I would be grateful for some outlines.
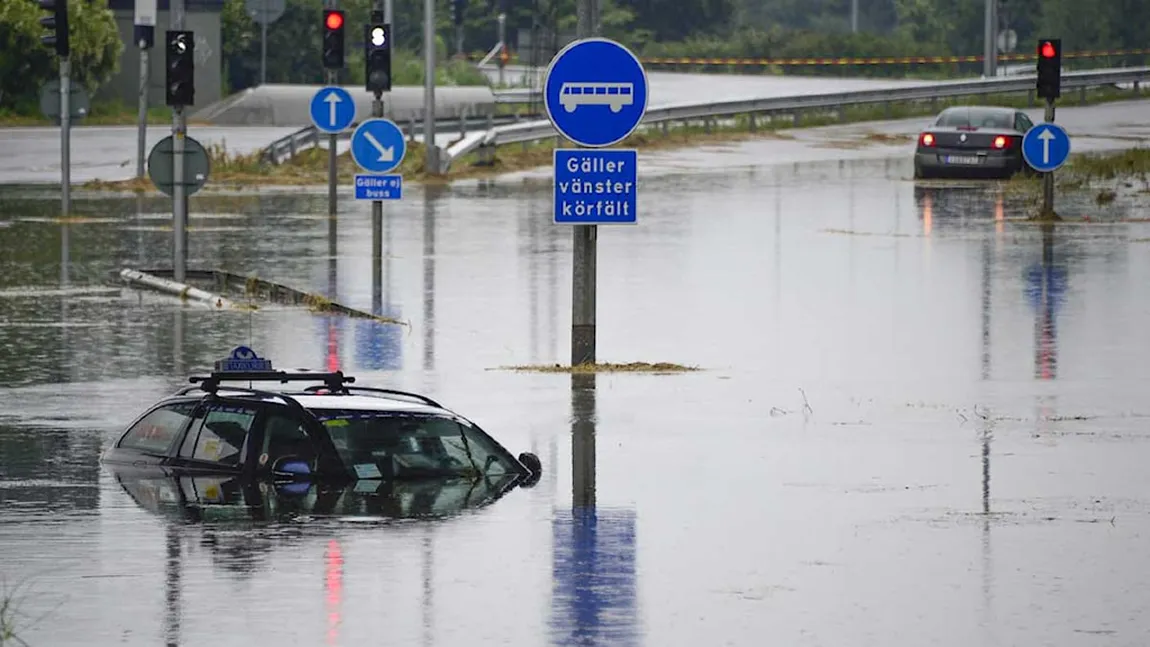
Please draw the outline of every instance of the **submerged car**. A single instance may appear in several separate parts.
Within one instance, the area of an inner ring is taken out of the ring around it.
[[[218,474],[259,479],[349,482],[363,479],[400,480],[431,478],[488,478],[514,476],[521,486],[532,486],[541,476],[540,460],[530,451],[515,456],[477,425],[425,396],[398,390],[354,386],[355,378],[339,372],[273,371],[269,361],[240,346],[209,375],[190,377],[192,385],[155,404],[135,420],[101,459],[112,468],[125,465],[135,472],[144,467],[171,474]],[[250,388],[254,382],[313,383],[299,390]]]
[[[1024,112],[1012,108],[977,106],[950,107],[942,111],[931,125],[919,135],[914,158],[914,177],[918,179],[939,178],[969,178],[984,177],[1007,178],[1017,173],[1032,171],[1022,155],[1022,141],[1025,133],[1035,125]]]

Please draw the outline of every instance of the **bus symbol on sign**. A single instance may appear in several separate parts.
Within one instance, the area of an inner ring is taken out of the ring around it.
[[[568,113],[574,112],[580,105],[607,105],[613,113],[621,112],[623,106],[632,105],[634,101],[634,83],[580,82],[568,82],[562,84],[560,92],[560,102]]]

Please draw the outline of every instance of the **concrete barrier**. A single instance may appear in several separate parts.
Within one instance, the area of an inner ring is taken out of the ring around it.
[[[323,85],[286,85],[270,84],[247,89],[204,108],[190,115],[190,120],[214,125],[237,126],[277,126],[302,128],[311,125],[310,100]],[[455,118],[465,111],[471,116],[494,114],[497,99],[491,88],[484,86],[448,86],[436,88],[436,119]],[[412,119],[423,120],[423,87],[395,87],[383,96],[386,116],[398,122],[407,122]],[[370,117],[373,96],[360,86],[343,86],[355,100],[358,120]]]

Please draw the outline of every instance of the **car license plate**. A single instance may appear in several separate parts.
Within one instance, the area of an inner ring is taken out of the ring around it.
[[[982,158],[978,156],[962,156],[948,155],[946,158],[946,164],[956,164],[973,165],[980,164]]]

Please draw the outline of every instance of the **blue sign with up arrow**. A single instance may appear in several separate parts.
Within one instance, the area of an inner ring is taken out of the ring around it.
[[[365,172],[378,174],[386,174],[399,166],[406,154],[406,142],[402,130],[392,121],[382,118],[374,118],[363,121],[355,130],[351,139],[351,153],[354,160]]]
[[[648,78],[642,63],[629,49],[614,41],[602,38],[590,38],[573,42],[561,50],[551,62],[547,70],[544,93],[545,108],[549,119],[560,134],[577,144],[588,147],[606,147],[620,142],[635,130],[646,111],[648,100]]]
[[[1027,164],[1037,172],[1051,172],[1062,166],[1067,160],[1070,154],[1071,146],[1069,135],[1062,127],[1052,123],[1042,123],[1034,126],[1027,131],[1022,142],[1022,154]]]
[[[311,119],[316,128],[327,133],[338,133],[347,129],[355,120],[356,109],[354,101],[347,91],[339,87],[324,87],[315,94],[310,104],[310,113]]]

